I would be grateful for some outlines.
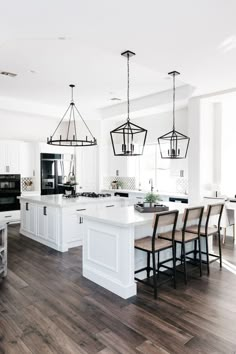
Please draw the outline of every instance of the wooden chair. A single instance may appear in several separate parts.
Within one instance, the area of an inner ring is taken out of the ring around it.
[[[205,238],[206,252],[201,251],[199,250],[202,254],[206,256],[206,260],[201,261],[207,264],[207,272],[209,276],[210,270],[210,263],[211,263],[219,259],[220,261],[220,268],[222,268],[222,255],[221,246],[220,227],[221,219],[224,206],[224,203],[221,203],[217,204],[207,205],[206,217],[206,221],[204,226],[201,226],[200,231],[200,235]],[[209,253],[208,238],[210,236],[214,236],[215,234],[218,238],[219,255],[213,254],[214,253]],[[217,226],[209,226],[209,222],[212,216],[217,218],[216,222]],[[190,233],[195,233],[195,235],[197,231],[195,227],[191,227],[186,230]],[[210,262],[210,258],[209,256],[213,257]]]
[[[140,279],[135,277],[135,280],[139,281],[154,288],[154,298],[157,299],[157,288],[162,282],[157,283],[157,278],[159,275],[159,254],[163,251],[168,249],[172,249],[172,257],[164,262],[174,261],[173,262],[172,274],[174,282],[174,286],[176,286],[175,257],[175,248],[174,237],[178,215],[178,209],[173,211],[163,212],[155,214],[153,226],[153,232],[152,236],[148,236],[141,239],[135,240],[135,248],[142,251],[147,253],[147,266],[141,269],[135,271],[135,275],[136,274],[143,271],[147,271],[147,278],[150,278],[150,272],[153,271],[153,285],[148,281],[144,281]],[[160,233],[159,230],[160,227],[166,227],[170,228],[170,232],[172,236],[170,240],[166,240],[159,238]],[[150,255],[152,255],[152,268],[150,265]],[[158,255],[156,260],[156,254]]]
[[[181,254],[179,258],[175,257],[176,261],[180,261],[183,265],[183,269],[185,284],[187,284],[187,259],[191,263],[198,264],[200,272],[200,276],[202,276],[201,250],[200,231],[201,227],[201,223],[204,209],[204,206],[199,206],[201,207],[186,208],[184,213],[183,220],[183,229],[175,231],[175,236],[174,240],[176,244],[181,244]],[[186,244],[194,241],[194,250],[189,250],[191,251],[186,252]],[[171,235],[168,233],[163,233],[160,237],[167,240],[171,239]],[[193,227],[195,231],[196,229],[196,233],[189,233],[187,227],[191,222],[191,227]],[[194,258],[187,256],[194,253]],[[197,252],[199,255],[199,260],[197,260]],[[199,252],[197,250],[197,242],[198,246]],[[175,245],[175,250],[177,248]]]

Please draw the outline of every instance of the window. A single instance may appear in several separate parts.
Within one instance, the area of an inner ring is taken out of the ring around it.
[[[170,173],[170,160],[165,160],[161,159],[160,155],[159,146],[158,144],[146,144],[143,155],[139,157],[138,168],[138,178],[139,188],[143,190],[149,190],[151,187],[149,183],[150,179],[153,179],[154,191],[158,189],[163,191],[168,190],[174,190],[173,186],[173,182]]]

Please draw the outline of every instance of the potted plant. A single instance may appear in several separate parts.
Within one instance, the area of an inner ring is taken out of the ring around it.
[[[117,181],[117,187],[118,189],[122,189],[123,185],[123,182],[121,181]]]
[[[158,195],[151,192],[149,193],[147,193],[145,197],[144,203],[144,207],[152,207],[154,203],[155,203],[160,200],[159,196]]]

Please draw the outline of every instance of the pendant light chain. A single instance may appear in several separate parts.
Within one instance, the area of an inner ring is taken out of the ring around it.
[[[73,95],[73,93],[74,85],[70,85],[71,89],[71,102],[74,102]]]
[[[173,73],[173,131],[175,131],[175,75],[177,74]]]
[[[130,101],[129,97],[130,83],[130,77],[129,62],[129,52],[127,55],[127,108],[128,116],[127,121],[131,120],[130,119]]]

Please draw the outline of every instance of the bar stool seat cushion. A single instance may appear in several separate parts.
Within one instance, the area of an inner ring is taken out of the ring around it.
[[[218,228],[213,226],[212,227],[208,227],[207,231],[207,235],[212,235],[218,232]],[[186,231],[188,231],[188,232],[197,234],[198,233],[198,229],[197,226],[191,226],[193,227],[188,227]],[[203,226],[202,225],[200,229],[200,233],[202,236],[206,236],[205,231],[205,227]]]
[[[197,239],[197,235],[196,235],[193,233],[191,233],[185,232],[185,242],[191,241],[192,240]],[[174,240],[178,242],[182,242],[182,231],[176,231],[175,234]],[[161,233],[160,237],[163,238],[172,240],[172,234],[171,232],[167,232],[162,234]]]
[[[136,240],[135,243],[135,248],[137,248],[151,252],[152,252],[152,237],[148,236],[141,239]],[[155,251],[159,251],[166,248],[172,247],[172,241],[165,240],[163,239],[157,238],[155,241]]]

